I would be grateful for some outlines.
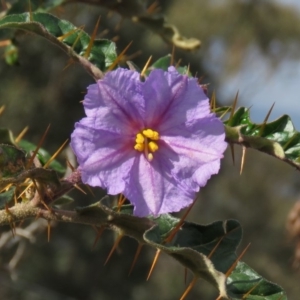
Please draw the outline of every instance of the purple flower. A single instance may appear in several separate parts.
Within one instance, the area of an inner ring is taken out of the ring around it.
[[[134,214],[138,216],[155,215],[177,211],[191,204],[200,188],[204,186],[211,175],[218,173],[220,166],[220,162],[227,145],[225,141],[224,126],[218,118],[210,112],[209,100],[195,79],[180,74],[171,66],[167,72],[159,69],[153,70],[143,83],[140,79],[140,73],[120,68],[105,75],[104,79],[88,87],[88,91],[83,102],[85,110],[87,116],[77,123],[71,137],[71,146],[77,157],[83,182],[92,186],[97,186],[107,189],[108,194],[123,193],[135,207]]]

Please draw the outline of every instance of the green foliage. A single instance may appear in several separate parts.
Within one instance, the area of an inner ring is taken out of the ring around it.
[[[16,149],[16,146],[24,151],[28,154],[35,151],[37,147],[37,145],[35,145],[26,140],[23,139],[16,145],[14,137],[12,132],[8,129],[4,128],[0,128],[0,145],[3,144],[7,144],[15,147],[12,147],[12,149]],[[41,165],[43,166],[50,160],[51,156],[46,150],[40,147],[37,153],[37,158],[38,158]],[[50,168],[62,174],[64,174],[66,170],[66,168],[60,163],[56,160],[52,160],[50,164],[49,165]],[[15,150],[13,151],[19,151],[17,150],[19,149]]]
[[[226,140],[230,143],[235,143],[264,152],[286,162],[294,166],[298,169],[300,169],[300,133],[296,131],[294,126],[289,116],[284,115],[273,122],[258,124],[251,122],[248,108],[240,107],[230,118],[230,119],[224,122],[226,129]]]
[[[105,226],[113,228],[121,233],[135,238],[139,243],[148,245],[160,250],[178,261],[186,268],[190,269],[196,278],[203,278],[217,288],[221,296],[227,299],[247,299],[264,300],[287,299],[285,293],[279,286],[264,279],[245,264],[240,261],[231,273],[227,277],[226,272],[237,263],[236,250],[241,241],[242,235],[242,230],[240,225],[236,220],[218,221],[208,225],[201,225],[185,221],[170,242],[166,239],[173,231],[180,220],[168,215],[162,215],[157,218],[139,218],[129,214],[132,212],[132,206],[123,206],[119,213],[117,208],[113,209],[108,208],[112,199],[106,197],[99,202],[87,207],[76,209],[81,216],[96,218]]]
[[[232,300],[240,299],[263,300],[286,300],[287,297],[280,287],[271,282],[268,281],[263,278],[243,262],[239,262],[227,280],[227,288],[228,294]],[[246,294],[249,293],[249,294],[245,299],[241,296]]]
[[[2,180],[10,177],[17,176],[23,171],[25,170],[25,152],[16,148],[17,147],[6,145],[0,145],[0,177]]]
[[[42,166],[43,166],[50,160],[51,156],[44,148],[39,148],[38,153],[37,151],[37,156]],[[26,140],[21,140],[18,144],[19,147],[24,150],[28,153],[35,151],[37,147],[38,146],[31,143]],[[53,160],[49,165],[50,168],[56,171],[61,174],[63,174],[66,172],[66,168],[60,163],[56,160]]]
[[[64,51],[75,61],[83,65],[94,78],[98,79],[102,77],[102,73],[100,70],[104,71],[111,65],[116,58],[116,47],[114,42],[104,39],[98,39],[92,40],[91,37],[80,28],[78,28],[69,22],[58,18],[50,14],[36,12],[34,13],[25,13],[6,16],[0,20],[0,29],[11,28],[25,30],[41,36],[60,48]]]
[[[11,184],[19,184],[24,183],[27,178],[30,178],[47,185],[53,185],[57,187],[61,185],[60,184],[57,174],[54,170],[49,170],[41,168],[32,167],[26,168],[28,161],[24,151],[17,148],[15,146],[0,144],[0,179],[1,177],[0,186],[0,191],[6,187]]]
[[[172,62],[172,58],[171,55],[168,55],[160,58],[150,66],[148,70],[150,71],[154,69],[162,69],[166,71],[167,71]],[[191,72],[190,74],[189,69],[187,66],[177,66],[176,68],[179,73],[182,74],[189,74],[189,76],[191,76]]]
[[[18,0],[20,1],[15,2],[8,11],[7,14],[17,14],[22,13],[25,11],[37,11],[35,10],[42,11],[48,11],[61,5],[66,1],[64,0],[42,0],[44,1],[36,0],[30,0],[30,2],[21,0],[22,1]]]
[[[6,204],[7,204],[13,200],[14,199],[15,191],[16,188],[13,186],[8,189],[8,190],[1,193],[0,194],[0,209],[4,209]]]

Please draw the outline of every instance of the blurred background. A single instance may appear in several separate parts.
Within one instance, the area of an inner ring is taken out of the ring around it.
[[[183,36],[201,39],[201,48],[189,52],[176,48],[174,57],[184,65],[189,64],[192,72],[209,84],[209,94],[215,91],[219,105],[230,105],[239,90],[239,105],[251,107],[251,117],[256,122],[262,122],[270,107],[275,101],[275,105],[269,121],[283,114],[290,115],[297,129],[300,130],[300,6],[298,1],[238,0],[209,1],[201,0],[171,0],[157,2],[170,23],[175,25]],[[138,300],[163,299],[168,300],[179,299],[186,287],[183,267],[169,257],[162,254],[149,282],[146,278],[155,253],[154,249],[144,248],[131,275],[127,276],[137,247],[135,240],[124,238],[108,263],[103,265],[116,237],[113,232],[105,231],[94,249],[95,229],[83,226],[68,224],[52,224],[51,241],[47,242],[47,223],[41,220],[30,228],[30,237],[12,239],[4,246],[1,242],[10,232],[9,227],[1,228],[0,247],[0,299],[42,300],[96,300],[125,299]],[[289,236],[286,229],[287,215],[300,196],[300,174],[290,166],[260,153],[248,150],[243,174],[239,175],[241,148],[235,147],[236,161],[234,165],[228,150],[222,164],[221,174],[212,178],[205,188],[201,189],[199,200],[188,217],[189,221],[205,224],[217,220],[238,219],[244,228],[244,237],[240,253],[248,243],[252,243],[243,260],[262,275],[282,286],[287,292],[289,299],[298,299],[300,292],[300,274],[294,259],[295,242]],[[43,147],[53,153],[70,135],[74,127],[74,123],[84,116],[81,104],[86,88],[94,80],[77,64],[68,65],[68,57],[58,49],[39,37],[19,31],[15,36],[19,49],[19,65],[10,66],[0,59],[0,105],[5,105],[5,111],[0,118],[0,126],[11,129],[16,136],[26,126],[30,127],[25,139],[37,144],[49,123],[51,127]],[[132,44],[127,52],[136,65],[142,68],[151,54],[155,60],[172,52],[172,46],[152,31],[103,7],[100,0],[97,5],[86,4],[93,1],[82,1],[66,5],[51,12],[79,26],[84,25],[85,31],[91,34],[97,21],[101,17],[98,37],[115,38],[119,54],[132,40]],[[216,299],[217,292],[200,279],[186,299]],[[95,190],[95,198],[72,191],[76,206],[89,204],[99,199],[104,192]],[[31,222],[24,222],[21,227],[29,229]],[[60,160],[65,164],[63,154]]]

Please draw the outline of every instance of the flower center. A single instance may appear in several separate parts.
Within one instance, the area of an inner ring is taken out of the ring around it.
[[[151,129],[144,129],[146,130],[142,130],[142,132],[137,133],[135,141],[136,143],[134,147],[134,149],[140,152],[144,152],[145,156],[148,160],[148,161],[152,161],[153,159],[153,153],[159,149],[157,142],[159,139],[159,134],[158,132]]]

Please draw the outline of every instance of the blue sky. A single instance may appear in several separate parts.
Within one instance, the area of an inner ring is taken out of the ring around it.
[[[240,105],[251,107],[251,118],[256,122],[262,122],[265,116],[274,102],[276,102],[269,120],[275,119],[284,114],[288,114],[291,118],[296,128],[300,131],[300,62],[285,60],[274,69],[270,69],[267,62],[262,58],[256,59],[250,63],[249,57],[249,62],[245,64],[248,67],[242,68],[236,75],[226,79],[221,86],[220,92],[223,97],[228,98],[229,95],[235,95],[238,90],[239,92]]]
[[[291,118],[298,131],[300,131],[300,60],[283,60],[276,68],[272,69],[264,57],[254,52],[246,56],[246,61],[239,72],[223,81],[219,91],[221,98],[227,98],[239,92],[240,105],[251,106],[251,118],[256,122],[262,122],[265,116],[272,105],[275,101],[275,105],[269,120],[273,120],[284,114],[288,114]],[[282,4],[291,5],[300,10],[300,0],[276,0]]]

